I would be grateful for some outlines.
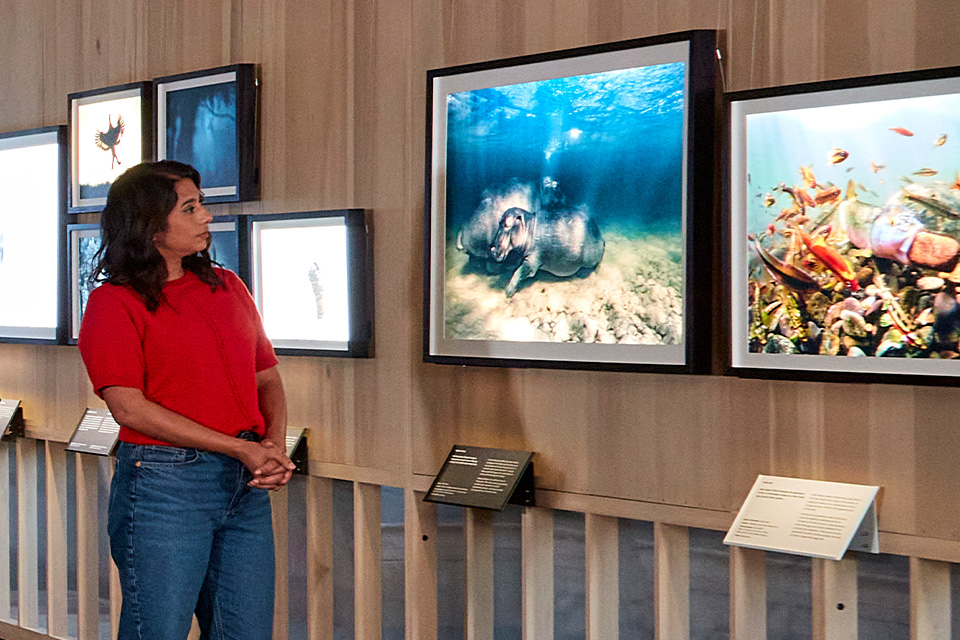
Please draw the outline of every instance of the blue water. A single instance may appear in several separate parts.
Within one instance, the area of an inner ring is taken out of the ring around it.
[[[504,189],[510,184],[540,185],[549,177],[570,206],[587,210],[602,230],[611,229],[634,236],[650,233],[679,233],[682,222],[682,171],[685,62],[659,65],[462,92],[448,95],[447,132],[447,233],[450,238],[477,207],[484,191]]]
[[[901,175],[917,182],[936,180],[953,182],[960,161],[955,150],[960,141],[960,95],[944,95],[857,104],[820,107],[751,115],[747,117],[748,233],[757,233],[772,222],[782,209],[791,205],[789,196],[771,190],[781,182],[789,186],[802,184],[800,166],[811,166],[818,184],[832,183],[845,192],[850,179],[854,181],[858,199],[877,206],[899,192],[902,185]],[[835,148],[850,154],[842,162],[832,163],[829,159]],[[768,192],[777,198],[776,204],[768,208],[763,207],[763,199]],[[923,168],[937,170],[937,175],[926,177],[913,174]],[[905,136],[890,129],[900,127],[915,135]],[[945,134],[947,139],[939,147],[934,143]]]

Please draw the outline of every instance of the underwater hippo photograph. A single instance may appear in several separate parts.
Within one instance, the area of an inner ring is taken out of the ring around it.
[[[440,79],[433,89],[433,251],[431,276],[436,297],[432,307],[443,316],[431,325],[440,338],[480,354],[496,344],[565,344],[664,349],[672,357],[683,357],[685,322],[687,120],[690,82],[688,42],[649,47],[654,52],[603,54],[588,62],[555,61],[506,71],[496,70]]]
[[[939,375],[960,374],[960,341],[960,143],[960,82],[953,78],[871,87],[734,102],[734,149],[734,217],[738,218],[733,235],[736,284],[734,310],[735,352],[746,366]]]

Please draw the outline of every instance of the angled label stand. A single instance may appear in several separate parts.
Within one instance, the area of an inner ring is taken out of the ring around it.
[[[288,457],[296,466],[294,474],[308,475],[308,467],[307,440],[305,436],[306,430],[302,428],[288,427],[286,434],[286,453]]]
[[[879,554],[877,526],[876,497],[880,487],[760,475],[752,488],[724,540],[724,544],[836,560],[840,560],[848,549]]]
[[[120,427],[107,409],[98,409],[88,408],[70,439],[66,450],[75,452],[106,456],[112,455],[117,445]]]
[[[0,440],[11,440],[24,435],[25,421],[24,423],[22,408],[19,400],[0,399]]]
[[[535,506],[533,458],[533,452],[517,451],[456,445],[452,449],[423,501],[467,507],[501,510],[509,503],[525,506]]]

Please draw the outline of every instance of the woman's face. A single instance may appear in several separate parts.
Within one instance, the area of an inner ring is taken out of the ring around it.
[[[210,241],[208,224],[213,218],[203,204],[200,191],[190,179],[185,178],[178,181],[174,186],[179,200],[168,215],[166,228],[154,235],[154,244],[163,257],[169,262],[174,261],[178,264],[180,259],[208,248]]]

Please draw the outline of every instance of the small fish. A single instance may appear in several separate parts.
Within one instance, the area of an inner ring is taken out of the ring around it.
[[[947,134],[941,134],[933,143],[933,145],[938,147],[944,145],[948,138]]]
[[[905,128],[901,127],[891,127],[888,129],[905,137],[910,137],[915,136],[913,132]]]
[[[829,162],[833,164],[837,164],[842,162],[849,157],[849,153],[846,151],[838,148],[834,148],[828,157]]]
[[[871,162],[871,169],[873,173],[877,173],[887,167],[885,164],[876,163],[872,161]]]
[[[820,289],[819,285],[811,275],[799,268],[784,262],[771,255],[756,239],[753,246],[765,268],[776,281],[798,291],[816,291]]]
[[[955,181],[953,185],[952,184],[951,189],[960,190],[960,172],[955,172]]]
[[[775,204],[776,199],[771,193],[767,193],[764,199],[764,206],[769,208]]]
[[[803,180],[804,186],[808,188],[816,188],[817,184],[816,180],[812,171],[812,165],[806,167],[802,166],[800,168],[800,172],[802,176]]]
[[[840,197],[841,193],[840,187],[832,186],[825,189],[819,189],[814,197],[815,202],[817,206],[837,201]]]
[[[802,201],[805,206],[813,207],[817,206],[815,201],[804,188],[795,188],[795,192],[797,196]]]
[[[856,167],[851,166],[847,168],[845,172],[848,173],[852,172],[855,168]]]
[[[937,175],[937,171],[933,169],[924,167],[917,171],[913,172],[913,175],[918,176],[925,177],[929,177]]]

